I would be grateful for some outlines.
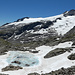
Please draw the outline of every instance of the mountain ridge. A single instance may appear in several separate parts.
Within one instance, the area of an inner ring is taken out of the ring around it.
[[[66,17],[67,16],[71,16],[75,15],[75,10],[73,9],[69,10],[71,11],[66,11],[63,13],[62,14]],[[15,21],[13,22],[17,22],[22,21],[25,19],[29,19],[31,17],[23,17],[19,19],[18,19]],[[4,23],[6,24],[2,24],[5,25],[10,24],[8,23]],[[52,15],[51,17],[53,17]],[[41,18],[41,17],[40,16],[40,18]],[[12,22],[11,21],[11,23],[12,23]]]
[[[1,62],[0,63],[1,67],[0,68],[0,73],[4,73],[4,75],[6,74],[13,75],[13,72],[16,75],[61,75],[74,75],[75,73],[75,10],[71,10],[66,12],[65,12],[62,14],[56,16],[44,18],[32,18],[26,17],[19,19],[18,20],[11,23],[7,23],[4,25],[0,26],[0,58]],[[15,70],[17,71],[14,71]]]
[[[75,25],[74,26],[75,22],[74,23],[75,15],[75,10],[71,9],[73,10],[71,10],[66,13],[66,12],[62,14],[56,16],[44,18],[32,18],[26,17],[19,19],[16,21],[12,23],[8,23],[4,25],[0,26],[0,37],[4,39],[5,39],[10,42],[14,42],[17,43],[17,42],[21,43],[25,43],[29,42],[28,43],[32,41],[32,42],[36,42],[42,40],[40,41],[46,40],[51,37],[52,37],[56,38],[62,36],[60,35],[64,36],[64,34],[65,34],[71,30]],[[68,16],[63,16],[66,15]],[[73,15],[70,15],[71,14]]]

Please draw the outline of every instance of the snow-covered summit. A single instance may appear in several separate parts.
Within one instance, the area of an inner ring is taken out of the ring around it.
[[[19,19],[17,21],[7,24],[6,26],[14,24],[15,25],[22,24],[23,23],[27,24],[35,22],[46,21],[51,21],[55,20],[55,19],[60,17],[61,19],[63,16],[63,14],[59,15],[50,17],[42,18],[31,18],[27,17]]]

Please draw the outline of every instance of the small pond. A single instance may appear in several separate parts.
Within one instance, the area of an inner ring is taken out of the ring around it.
[[[39,63],[38,57],[37,57],[34,55],[30,53],[17,51],[11,51],[9,57],[8,56],[7,61],[8,63],[13,65],[14,66],[15,66],[28,67],[36,65],[40,64]]]

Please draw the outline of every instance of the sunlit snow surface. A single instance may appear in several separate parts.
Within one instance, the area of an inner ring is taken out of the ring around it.
[[[57,22],[53,23],[53,25],[45,29],[42,28],[42,29],[36,31],[32,30],[28,30],[27,32],[29,32],[33,34],[39,34],[37,33],[41,34],[46,33],[50,33],[48,31],[51,29],[55,30],[58,35],[64,35],[65,34],[75,26],[75,16],[72,16],[64,17],[63,14],[61,14],[59,15],[50,17],[42,18],[34,18],[24,19],[23,21],[10,23],[4,26],[15,25],[16,27],[16,25],[20,26],[21,25],[22,27],[22,23],[26,24],[26,25],[31,23],[38,22],[42,22],[46,23],[48,21],[54,21],[58,18],[61,18],[61,20],[58,19]],[[19,37],[20,35],[16,36],[14,37]],[[40,26],[40,25],[39,24],[39,26]]]
[[[23,67],[27,66],[25,67],[30,66],[38,65],[39,61],[37,57],[32,54],[18,51],[13,51],[11,52],[10,53],[10,54],[8,58],[7,57],[7,61],[10,65],[11,64],[15,66],[19,66]],[[15,61],[18,61],[20,63],[11,63]]]
[[[45,45],[37,47],[36,48],[35,50],[40,51],[37,53],[31,53],[27,51],[26,52],[20,51],[10,51],[6,53],[8,54],[0,56],[0,73],[2,73],[12,75],[29,75],[27,74],[36,72],[40,74],[41,75],[43,73],[49,73],[49,72],[57,70],[63,67],[66,68],[73,66],[75,66],[75,60],[70,60],[67,58],[70,54],[75,53],[75,48],[72,48],[74,49],[70,52],[66,52],[60,55],[45,59],[44,56],[51,51],[57,48],[63,48],[72,47],[73,42],[69,41],[69,42],[60,43],[60,44],[53,46],[45,46]],[[20,61],[22,64],[19,65],[24,66],[23,69],[16,70],[12,71],[6,71],[2,72],[1,69],[7,66],[13,61],[16,60]],[[25,66],[25,64],[30,64],[30,66]],[[35,61],[36,62],[33,66],[32,63]],[[17,58],[21,57],[19,60],[16,58],[19,57]],[[7,62],[8,60],[8,64]],[[25,60],[22,60],[23,59]]]

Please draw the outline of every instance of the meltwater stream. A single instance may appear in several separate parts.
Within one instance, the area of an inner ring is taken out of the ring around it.
[[[9,57],[7,58],[7,62],[12,65],[15,66],[28,67],[36,65],[40,64],[39,63],[38,57],[37,57],[34,55],[30,53],[23,52],[17,51],[11,51]]]

